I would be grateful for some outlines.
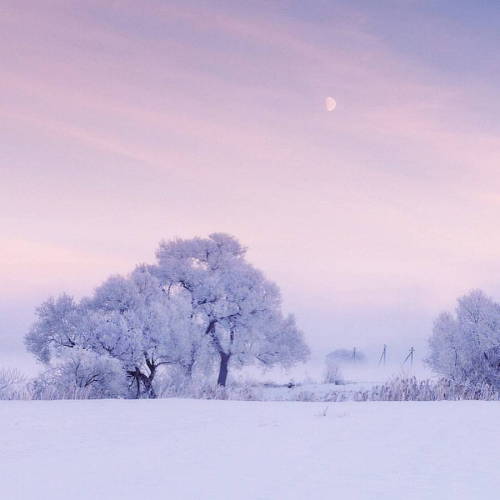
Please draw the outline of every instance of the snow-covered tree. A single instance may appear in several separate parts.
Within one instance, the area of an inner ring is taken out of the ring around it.
[[[112,276],[99,286],[92,295],[77,302],[67,295],[45,301],[37,310],[37,318],[26,338],[27,348],[48,367],[46,378],[78,388],[93,385],[96,394],[111,394],[115,389],[98,386],[106,376],[94,375],[94,367],[99,367],[98,373],[104,373],[113,359],[113,374],[118,363],[122,372],[131,382],[130,389],[135,397],[155,397],[155,378],[160,367],[171,366],[176,379],[182,376],[190,380],[195,370],[206,373],[218,364],[218,385],[225,385],[230,366],[243,366],[257,361],[266,366],[282,365],[287,366],[307,358],[308,350],[292,316],[282,316],[279,289],[244,259],[245,250],[233,237],[216,234],[206,239],[179,240],[161,244],[158,253],[158,264],[153,266],[140,265],[128,276]]]
[[[155,398],[153,382],[159,367],[163,365],[188,363],[191,352],[191,303],[181,294],[169,294],[160,284],[157,278],[150,273],[144,265],[134,271],[127,279],[119,276],[109,278],[104,284],[97,288],[93,297],[84,303],[88,312],[89,334],[94,349],[108,354],[120,360],[128,375],[133,379],[137,398],[142,394]]]
[[[133,380],[133,391],[136,397],[143,395],[155,397],[153,381],[160,365],[190,363],[191,349],[191,303],[181,294],[171,295],[164,290],[155,276],[151,275],[145,266],[140,266],[129,277],[113,276],[96,289],[93,295],[76,303],[71,297],[64,295],[57,300],[49,299],[37,311],[37,319],[26,339],[27,347],[39,360],[48,365],[57,366],[56,372],[71,371],[75,363],[68,351],[79,349],[119,361],[124,374]]]
[[[351,349],[347,349],[341,348],[335,350],[331,352],[327,355],[327,360],[341,364],[362,362],[366,361],[366,357],[364,353],[358,349],[355,348]]]
[[[64,352],[64,348],[72,348],[77,345],[82,346],[85,344],[85,334],[81,327],[83,311],[71,296],[64,294],[56,299],[50,298],[37,308],[36,313],[36,320],[30,331],[25,338],[25,342],[27,349],[35,355],[38,360],[44,363],[49,363],[52,358],[60,356]]]
[[[246,249],[232,236],[216,233],[205,239],[176,240],[162,243],[157,253],[158,265],[151,269],[159,278],[166,289],[181,290],[189,294],[192,308],[192,318],[205,338],[209,340],[208,349],[204,354],[216,358],[218,363],[218,385],[225,386],[230,366],[239,367],[257,362],[267,366],[279,365],[287,366],[307,358],[309,352],[292,316],[284,317],[281,311],[281,300],[278,287],[266,279],[263,274],[245,260]]]
[[[459,299],[455,315],[443,313],[436,319],[432,335],[429,342],[430,352],[427,362],[435,371],[457,381],[484,382],[496,387],[500,387],[500,305],[480,291],[476,290]]]

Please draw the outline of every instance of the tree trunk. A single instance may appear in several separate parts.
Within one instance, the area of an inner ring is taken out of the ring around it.
[[[131,370],[127,371],[128,376],[132,378],[136,388],[135,398],[138,399],[140,398],[140,392],[141,394],[140,387],[140,383],[141,383],[139,370],[136,368],[135,370]]]
[[[154,388],[152,384],[152,380],[150,380],[150,378],[144,375],[143,382],[145,389],[145,394],[146,394],[148,398],[154,399],[157,397]]]
[[[223,352],[220,352],[220,365],[218,379],[217,384],[223,387],[225,387],[226,386],[228,371],[229,362],[230,358],[230,354],[227,354]]]
[[[153,386],[153,381],[156,369],[154,366],[153,368],[149,376],[148,376],[143,373],[137,368],[133,371],[129,371],[128,374],[134,379],[136,386],[136,399],[140,399],[142,395],[153,399],[157,397]],[[144,391],[141,391],[141,383],[144,388]]]
[[[153,383],[157,367],[154,361],[147,357],[145,352],[145,361],[150,373],[147,375],[141,373],[141,379],[143,383],[145,389],[145,393],[148,398],[156,398],[156,394],[154,390]]]

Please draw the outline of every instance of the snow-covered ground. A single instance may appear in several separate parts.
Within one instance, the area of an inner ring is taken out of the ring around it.
[[[331,399],[331,395],[335,393],[343,393],[349,399],[353,399],[351,394],[361,391],[370,390],[377,383],[373,382],[354,382],[337,385],[333,384],[304,383],[290,387],[284,385],[255,386],[254,390],[255,394],[259,396],[258,398],[266,401],[309,401],[320,400],[326,397]]]
[[[332,399],[332,395],[341,393],[350,400],[354,394],[360,391],[368,391],[375,386],[383,384],[396,378],[408,378],[416,375],[419,379],[438,378],[424,365],[416,363],[413,367],[404,367],[400,365],[380,366],[372,364],[362,364],[352,365],[348,364],[340,365],[342,383],[336,384],[319,382],[325,377],[320,377],[318,371],[316,378],[308,381],[306,377],[298,377],[299,382],[295,383],[293,378],[287,380],[284,376],[280,378],[276,377],[282,384],[269,383],[264,379],[252,385],[258,400],[275,401],[288,401],[292,400],[309,401],[319,400],[323,398]],[[285,382],[293,382],[289,388]],[[243,376],[239,383],[245,383]]]
[[[0,498],[8,500],[49,499],[119,499],[166,498],[177,499],[373,499],[497,499],[500,486],[498,467],[500,460],[500,404],[495,402],[462,401],[458,402],[348,403],[252,402],[167,399],[163,400],[29,401],[0,401]]]

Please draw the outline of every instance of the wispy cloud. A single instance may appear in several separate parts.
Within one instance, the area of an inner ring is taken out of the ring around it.
[[[415,43],[394,28],[397,18],[381,19],[379,10],[334,2],[306,15],[297,6],[265,3],[139,2],[130,0],[115,2],[3,2],[0,11],[0,130],[2,134],[0,204],[5,248],[9,248],[10,265],[2,269],[19,292],[48,282],[58,260],[84,290],[91,269],[115,269],[106,253],[91,250],[103,242],[132,250],[117,257],[122,263],[149,258],[158,239],[224,230],[237,234],[251,247],[250,257],[282,285],[291,302],[311,305],[311,296],[321,303],[324,322],[333,321],[326,296],[351,309],[366,302],[388,308],[400,295],[402,307],[418,300],[429,311],[470,286],[494,287],[491,277],[500,269],[495,258],[500,248],[495,229],[499,213],[500,172],[496,163],[500,152],[500,128],[495,124],[498,108],[494,98],[499,82],[481,73],[460,78],[439,68],[455,52],[456,28],[450,21],[440,21],[439,49],[433,61],[419,54],[427,39],[412,33]],[[331,94],[338,102],[335,112],[325,113],[324,98]],[[424,21],[430,14],[417,3],[407,3]],[[25,273],[31,255],[41,274]],[[11,260],[18,250],[22,260]]]

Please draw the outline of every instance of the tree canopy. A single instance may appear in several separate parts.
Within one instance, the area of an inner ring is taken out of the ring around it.
[[[500,305],[487,296],[480,290],[475,290],[458,300],[455,314],[444,312],[439,315],[434,324],[433,334],[429,341],[430,353],[427,362],[435,371],[455,380],[476,383],[485,382],[500,389]]]
[[[154,381],[159,369],[165,366],[176,366],[189,378],[196,369],[213,370],[220,386],[226,385],[229,370],[255,363],[268,367],[276,365],[288,366],[307,359],[309,352],[293,317],[282,315],[279,289],[245,259],[246,250],[234,237],[223,234],[213,234],[206,238],[181,239],[161,243],[157,252],[157,264],[139,266],[127,276],[112,276],[94,290],[93,294],[78,301],[65,294],[56,299],[50,298],[37,309],[37,318],[26,338],[27,348],[42,362],[78,386],[88,384],[101,387],[101,392],[109,394],[111,389],[104,387],[106,378],[113,373],[113,391],[117,391],[116,377],[117,365],[128,380],[130,393],[137,397],[155,397]]]

